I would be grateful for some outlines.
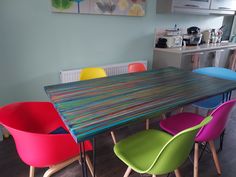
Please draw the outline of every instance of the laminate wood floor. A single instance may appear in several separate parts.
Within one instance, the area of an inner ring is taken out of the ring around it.
[[[96,169],[97,177],[122,177],[127,167],[114,155],[113,150],[113,145],[111,137],[109,133],[103,133],[105,134],[98,135],[96,139],[96,152],[97,156],[96,161]],[[29,167],[22,162],[18,156],[16,151],[14,142],[11,136],[10,138],[6,139],[0,143],[0,177],[27,177],[29,172]],[[232,113],[227,127],[224,142],[224,146],[223,150],[219,154],[218,153],[222,169],[222,177],[235,177],[236,171],[236,107]],[[210,153],[205,152],[200,162],[199,171],[200,174],[199,177],[216,177],[218,176],[216,172],[212,158]],[[81,167],[79,163],[75,162],[68,167],[52,176],[55,177],[82,177],[81,171]],[[145,126],[144,121],[139,123],[133,124],[119,129],[115,131],[117,134],[118,140],[123,138],[138,131],[143,130]],[[187,160],[180,169],[183,177],[191,177],[193,167],[191,162]],[[46,169],[36,169],[35,177],[42,177]],[[154,119],[151,122],[151,128],[158,128],[158,121]],[[134,172],[129,176],[132,177],[151,176],[149,175],[141,175]],[[218,147],[219,142],[218,141],[214,144]],[[169,176],[173,177],[174,173]],[[186,108],[189,110],[192,108]],[[90,157],[93,154],[89,154]]]

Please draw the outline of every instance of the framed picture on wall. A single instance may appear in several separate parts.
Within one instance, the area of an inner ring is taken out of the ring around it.
[[[51,2],[52,10],[53,12],[64,13],[70,13],[87,14],[108,15],[114,15],[135,16],[145,16],[146,0],[50,0]]]

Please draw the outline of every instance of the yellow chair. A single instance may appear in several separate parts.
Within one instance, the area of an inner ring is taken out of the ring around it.
[[[87,80],[94,79],[98,78],[107,77],[107,75],[104,69],[102,68],[100,68],[96,67],[98,68],[88,68],[82,69],[81,73],[80,74],[80,80]],[[117,143],[115,135],[113,131],[111,131],[111,134],[114,145],[115,144]]]
[[[80,80],[87,80],[99,78],[106,77],[107,75],[104,69],[102,68],[86,68],[82,70],[80,74]]]

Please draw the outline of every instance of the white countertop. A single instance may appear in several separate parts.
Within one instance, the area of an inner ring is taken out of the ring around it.
[[[226,48],[229,48],[236,49],[236,43],[218,43],[216,44],[204,44],[197,46],[190,46],[175,48],[156,48],[153,50],[158,51],[162,51],[176,53],[180,54],[187,53],[199,52],[211,50],[218,50]]]

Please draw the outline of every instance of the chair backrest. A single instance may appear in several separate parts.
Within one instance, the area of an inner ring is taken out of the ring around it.
[[[132,63],[128,65],[128,71],[129,73],[138,72],[142,72],[147,70],[144,64],[142,63]]]
[[[80,80],[87,80],[99,78],[106,77],[107,75],[104,69],[102,68],[86,68],[82,69],[82,70],[80,74]]]
[[[166,174],[173,171],[179,167],[181,165],[182,165],[187,158],[192,148],[193,142],[194,144],[194,139],[196,135],[200,128],[207,124],[213,118],[210,116],[206,117],[201,123],[195,126],[185,130],[179,133],[169,140],[169,142],[163,147],[161,151],[157,156],[151,167],[145,172],[151,174],[156,174],[160,175],[162,174]]]
[[[209,76],[223,79],[236,81],[236,72],[233,71],[229,69],[220,67],[203,67],[205,68],[200,68],[192,71],[199,74],[200,74]],[[227,97],[229,96],[221,94],[220,94],[197,102],[193,104],[199,107],[207,108],[209,109],[213,109],[220,105],[225,99],[229,99]]]
[[[220,67],[203,67],[205,68],[201,68],[193,70],[193,72],[200,74],[201,74],[213,77],[224,79],[231,80],[235,80],[236,82],[236,72],[233,71],[229,69]]]
[[[52,131],[59,127],[65,128],[63,123],[58,114],[51,103],[47,102],[22,102],[20,103],[13,103],[0,108],[0,124],[7,128],[13,137],[15,142],[17,151],[21,159],[27,164],[36,167],[47,167],[64,161],[69,159],[74,156],[79,154],[80,150],[79,148],[70,134],[48,134]]]
[[[6,125],[15,129],[21,130],[34,133],[34,132],[39,133],[47,133],[63,124],[63,123],[53,105],[49,102],[20,102],[18,103],[13,103],[0,108],[0,123]]]
[[[200,142],[202,142],[216,139],[217,138],[218,138],[225,128],[226,125],[228,120],[229,115],[232,109],[236,102],[236,99],[225,102],[225,103],[222,104],[211,113],[211,115],[213,118],[211,122],[203,127],[196,136],[195,141]]]

